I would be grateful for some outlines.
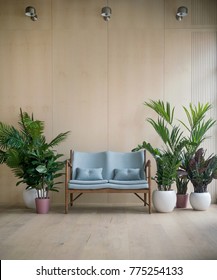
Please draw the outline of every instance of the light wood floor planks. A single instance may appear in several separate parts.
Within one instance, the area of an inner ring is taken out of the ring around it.
[[[69,214],[64,214],[64,206],[52,207],[49,214],[43,215],[35,214],[34,210],[18,207],[6,207],[0,206],[0,259],[7,260],[24,260],[29,259],[48,260],[52,259],[69,260],[73,259],[77,260],[106,259],[123,259],[174,260],[178,259],[189,260],[217,260],[217,205],[211,205],[207,211],[194,211],[191,209],[176,209],[171,213],[158,213],[148,214],[148,209],[141,206],[89,206],[79,205],[69,209]]]

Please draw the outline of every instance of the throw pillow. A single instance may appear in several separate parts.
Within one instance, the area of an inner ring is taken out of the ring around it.
[[[76,171],[76,175],[75,179],[78,180],[88,180],[86,181],[95,180],[103,180],[102,173],[102,168],[77,168]]]
[[[112,179],[117,180],[121,180],[125,181],[134,180],[139,180],[141,179],[140,174],[140,169],[138,168],[126,168],[122,169],[115,169],[114,172],[114,178]]]

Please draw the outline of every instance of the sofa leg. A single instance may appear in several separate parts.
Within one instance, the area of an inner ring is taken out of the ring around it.
[[[148,194],[144,193],[144,206],[148,205],[147,204],[147,195]]]
[[[69,213],[68,212],[68,192],[66,192],[65,195],[65,214]]]
[[[151,198],[152,200],[151,196],[151,193],[149,190],[149,214],[153,213],[152,212],[152,207]]]
[[[65,205],[65,214],[68,214],[68,205]]]
[[[73,193],[70,193],[70,205],[73,206]]]
[[[149,209],[149,214],[151,214],[152,213],[151,206],[150,204]]]
[[[65,214],[68,214],[68,199],[66,199],[65,202]]]

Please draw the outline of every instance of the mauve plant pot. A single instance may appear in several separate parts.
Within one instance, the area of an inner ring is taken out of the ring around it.
[[[36,207],[36,212],[39,214],[47,214],[49,212],[50,204],[50,198],[37,198],[35,199]]]
[[[186,194],[177,194],[177,197],[176,208],[186,208],[188,203],[188,196],[190,195]]]

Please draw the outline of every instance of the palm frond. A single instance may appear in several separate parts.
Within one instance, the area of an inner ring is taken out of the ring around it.
[[[156,123],[153,119],[150,118],[146,120],[152,125],[152,126],[157,133],[161,138],[166,145],[169,142],[170,138],[170,134],[169,130],[166,125],[164,120],[159,118],[158,119]]]
[[[158,101],[150,100],[150,102],[145,102],[144,104],[149,107],[153,110],[160,116],[168,123],[171,125],[173,123],[174,113],[175,108],[173,107],[172,109],[169,102],[164,103],[163,101],[159,100]]]
[[[183,136],[183,130],[182,132],[179,126],[173,126],[171,131],[169,137],[168,143],[171,150],[172,151],[173,151],[181,144],[179,143],[186,143],[186,141]],[[181,145],[184,146],[183,144]]]
[[[3,164],[6,160],[7,156],[6,158],[6,152],[2,150],[0,150],[0,164]]]
[[[23,144],[24,140],[22,135],[17,129],[12,126],[0,122],[0,148],[6,150],[10,148],[19,148],[23,146]]]
[[[35,120],[34,121],[33,114],[31,118],[27,112],[22,112],[21,108],[20,110],[20,121],[18,122],[20,126],[20,128],[23,134],[27,137],[32,138],[30,139],[35,139],[42,136],[42,135],[44,131],[44,123],[43,121]]]
[[[212,108],[211,104],[208,103],[202,104],[199,102],[197,105],[197,106],[190,103],[189,108],[183,106],[184,111],[187,117],[188,122],[189,126],[187,126],[184,122],[180,121],[189,131],[193,131],[204,119],[208,111]],[[210,118],[207,122],[213,125],[214,125],[216,121],[215,121]]]
[[[206,134],[209,129],[215,125],[216,121],[211,119],[206,120],[208,121],[202,121],[196,126],[194,128],[191,133],[190,138],[190,139],[194,144],[195,142],[198,146],[207,138]]]
[[[58,134],[48,145],[49,147],[53,147],[57,145],[61,142],[65,140],[70,132],[71,131],[66,131],[68,132]]]

